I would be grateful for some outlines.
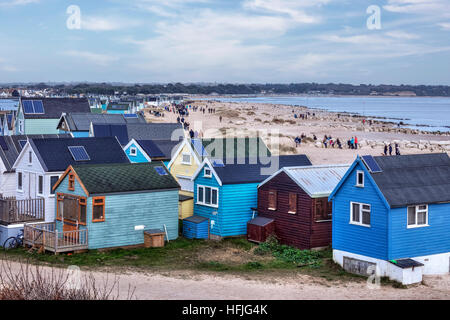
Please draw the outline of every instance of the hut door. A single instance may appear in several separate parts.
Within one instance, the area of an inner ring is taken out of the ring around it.
[[[28,197],[29,199],[33,199],[36,198],[36,174],[32,173],[29,173],[28,190]]]

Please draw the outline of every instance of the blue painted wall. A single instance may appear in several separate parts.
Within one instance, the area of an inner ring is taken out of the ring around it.
[[[94,249],[123,246],[143,244],[144,240],[143,230],[134,230],[135,226],[145,225],[145,229],[164,229],[165,223],[170,241],[178,238],[178,190],[127,194],[105,195],[105,222],[92,222],[92,197],[87,198],[87,226],[80,226],[80,229],[88,228],[89,249]],[[76,180],[75,191],[68,191],[68,176],[67,176],[57,188],[56,192],[66,193],[81,196],[85,196],[83,190]],[[57,220],[57,229],[62,232],[62,223]]]
[[[247,223],[252,217],[252,212],[251,208],[257,206],[257,187],[258,183],[242,184],[233,184],[220,186],[214,176],[211,178],[203,177],[203,170],[197,177],[194,182],[194,214],[205,217],[215,222],[214,226],[210,226],[210,233],[216,235],[223,237],[243,235],[247,234]],[[197,197],[198,185],[203,185],[219,188],[219,209],[197,204]],[[218,214],[212,214],[216,210]]]
[[[341,250],[385,260],[388,260],[388,215],[389,211],[382,198],[377,191],[377,187],[370,177],[368,172],[362,163],[359,161],[349,174],[336,194],[333,201],[332,240],[332,245],[333,249]],[[368,227],[350,224],[350,202],[359,202],[371,205],[371,226]],[[365,184],[364,188],[356,187],[356,170],[363,170],[365,173]]]
[[[134,142],[133,144],[128,147],[128,148],[124,150],[131,163],[145,163],[149,162],[145,157],[144,155],[136,145]],[[132,156],[130,152],[131,148],[133,148],[133,147],[137,149],[137,153],[136,156]]]
[[[107,113],[110,114],[123,114],[128,113],[128,111],[122,110],[107,110]]]
[[[393,259],[408,258],[420,256],[450,252],[450,203],[444,204],[432,204],[428,206],[428,222],[429,226],[416,228],[407,228],[407,208],[400,208],[392,209],[389,215],[391,227],[389,249],[389,259]]]

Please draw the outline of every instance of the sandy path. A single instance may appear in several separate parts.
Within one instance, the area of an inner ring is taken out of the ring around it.
[[[120,297],[126,300],[130,287],[135,288],[134,298],[138,299],[183,300],[234,300],[253,299],[257,300],[264,299],[298,300],[345,299],[386,299],[390,300],[403,299],[450,299],[450,275],[428,277],[424,277],[424,284],[405,289],[397,289],[390,286],[383,286],[378,289],[369,289],[364,281],[358,280],[351,282],[328,281],[323,279],[306,275],[299,275],[277,278],[272,275],[265,276],[259,275],[252,280],[244,279],[243,277],[223,274],[219,275],[206,274],[190,271],[183,272],[179,271],[164,274],[150,272],[122,271],[106,269],[101,271],[81,271],[81,276],[92,275],[95,279],[96,283],[100,284],[107,280],[110,286],[117,275]],[[21,272],[20,264],[16,262],[10,262],[11,270],[15,272]],[[42,272],[51,272],[51,267],[43,267]],[[57,272],[66,272],[66,269],[57,269]]]

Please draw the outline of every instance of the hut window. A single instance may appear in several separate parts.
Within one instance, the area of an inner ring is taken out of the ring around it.
[[[38,193],[39,195],[43,195],[43,191],[44,177],[41,175],[39,175],[38,178]]]
[[[18,187],[17,185],[18,190],[23,190],[23,179],[22,181],[23,176],[22,172],[18,172],[17,177],[17,181]]]
[[[211,178],[212,176],[212,174],[211,169],[207,168],[205,168],[204,171],[204,177],[206,177]]]
[[[59,179],[59,177],[57,176],[51,176],[50,179],[50,194],[54,194],[55,193],[53,189],[54,186]]]
[[[367,204],[351,202],[351,218],[350,223],[370,227],[370,222],[371,206]]]
[[[357,171],[357,177],[356,186],[359,187],[364,187],[364,172],[362,171]]]
[[[75,190],[75,177],[73,173],[70,173],[69,176],[69,181],[68,190],[73,191]]]
[[[295,193],[289,193],[289,213],[294,214],[298,213],[297,212],[297,194]]]
[[[408,228],[411,228],[424,226],[428,226],[428,206],[426,205],[420,205],[416,206],[411,206],[407,208],[407,214]]]
[[[93,201],[93,216],[92,221],[95,222],[101,222],[105,221],[105,197],[94,197],[92,201]]]
[[[32,153],[30,150],[29,155],[29,164],[32,164]]]
[[[183,153],[182,156],[182,164],[189,165],[191,165],[191,155],[188,153]]]
[[[62,194],[57,194],[57,219],[60,220],[63,214],[64,204],[63,199],[64,201],[64,198]]]
[[[277,191],[271,190],[269,192],[268,199],[269,205],[268,209],[271,210],[276,210],[277,208]]]
[[[86,224],[86,198],[79,198],[79,207],[80,211],[79,214],[79,222],[82,224]]]
[[[132,156],[136,156],[137,154],[137,148],[133,147],[131,147],[130,150],[130,155]]]
[[[197,198],[197,204],[205,205],[208,206],[217,207],[218,205],[218,197],[219,197],[218,193],[218,189],[216,188],[204,186],[200,186],[198,187]]]

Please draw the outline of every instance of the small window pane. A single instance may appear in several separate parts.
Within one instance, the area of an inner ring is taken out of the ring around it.
[[[289,212],[294,213],[296,213],[297,209],[297,194],[295,193],[289,193]]]
[[[39,194],[43,194],[43,176],[39,176],[38,179],[38,192]]]
[[[22,189],[22,174],[20,171],[18,174],[18,188],[21,189]]]
[[[425,205],[421,205],[420,207],[419,205],[419,210],[426,210],[427,208],[427,206]]]
[[[364,173],[360,172],[358,172],[357,177],[358,181],[357,184],[359,185],[363,185],[364,181]]]
[[[211,204],[211,188],[207,187],[205,187],[205,203],[207,204]]]
[[[366,225],[370,225],[370,211],[363,211],[362,214],[362,223]]]
[[[80,222],[82,223],[86,223],[86,205],[84,204],[80,204]]]
[[[96,220],[103,220],[103,205],[97,205],[93,207],[93,219]]]
[[[57,177],[59,176],[51,176],[50,179],[50,194],[54,194],[55,192],[53,190],[54,185],[55,185],[59,178]]]
[[[416,223],[419,225],[425,225],[426,223],[426,212],[418,212],[417,217],[418,222]]]
[[[217,191],[218,190],[214,189],[212,191],[212,203],[213,205],[217,205]]]
[[[360,222],[360,205],[357,203],[353,203],[352,206],[352,221],[355,222]]]
[[[199,187],[198,189],[198,193],[197,198],[198,198],[198,202],[203,203],[204,199],[204,189],[203,187]]]
[[[190,163],[190,155],[183,155],[182,157],[182,161],[185,163]]]
[[[414,225],[416,223],[415,212],[415,207],[408,207],[408,225]]]

